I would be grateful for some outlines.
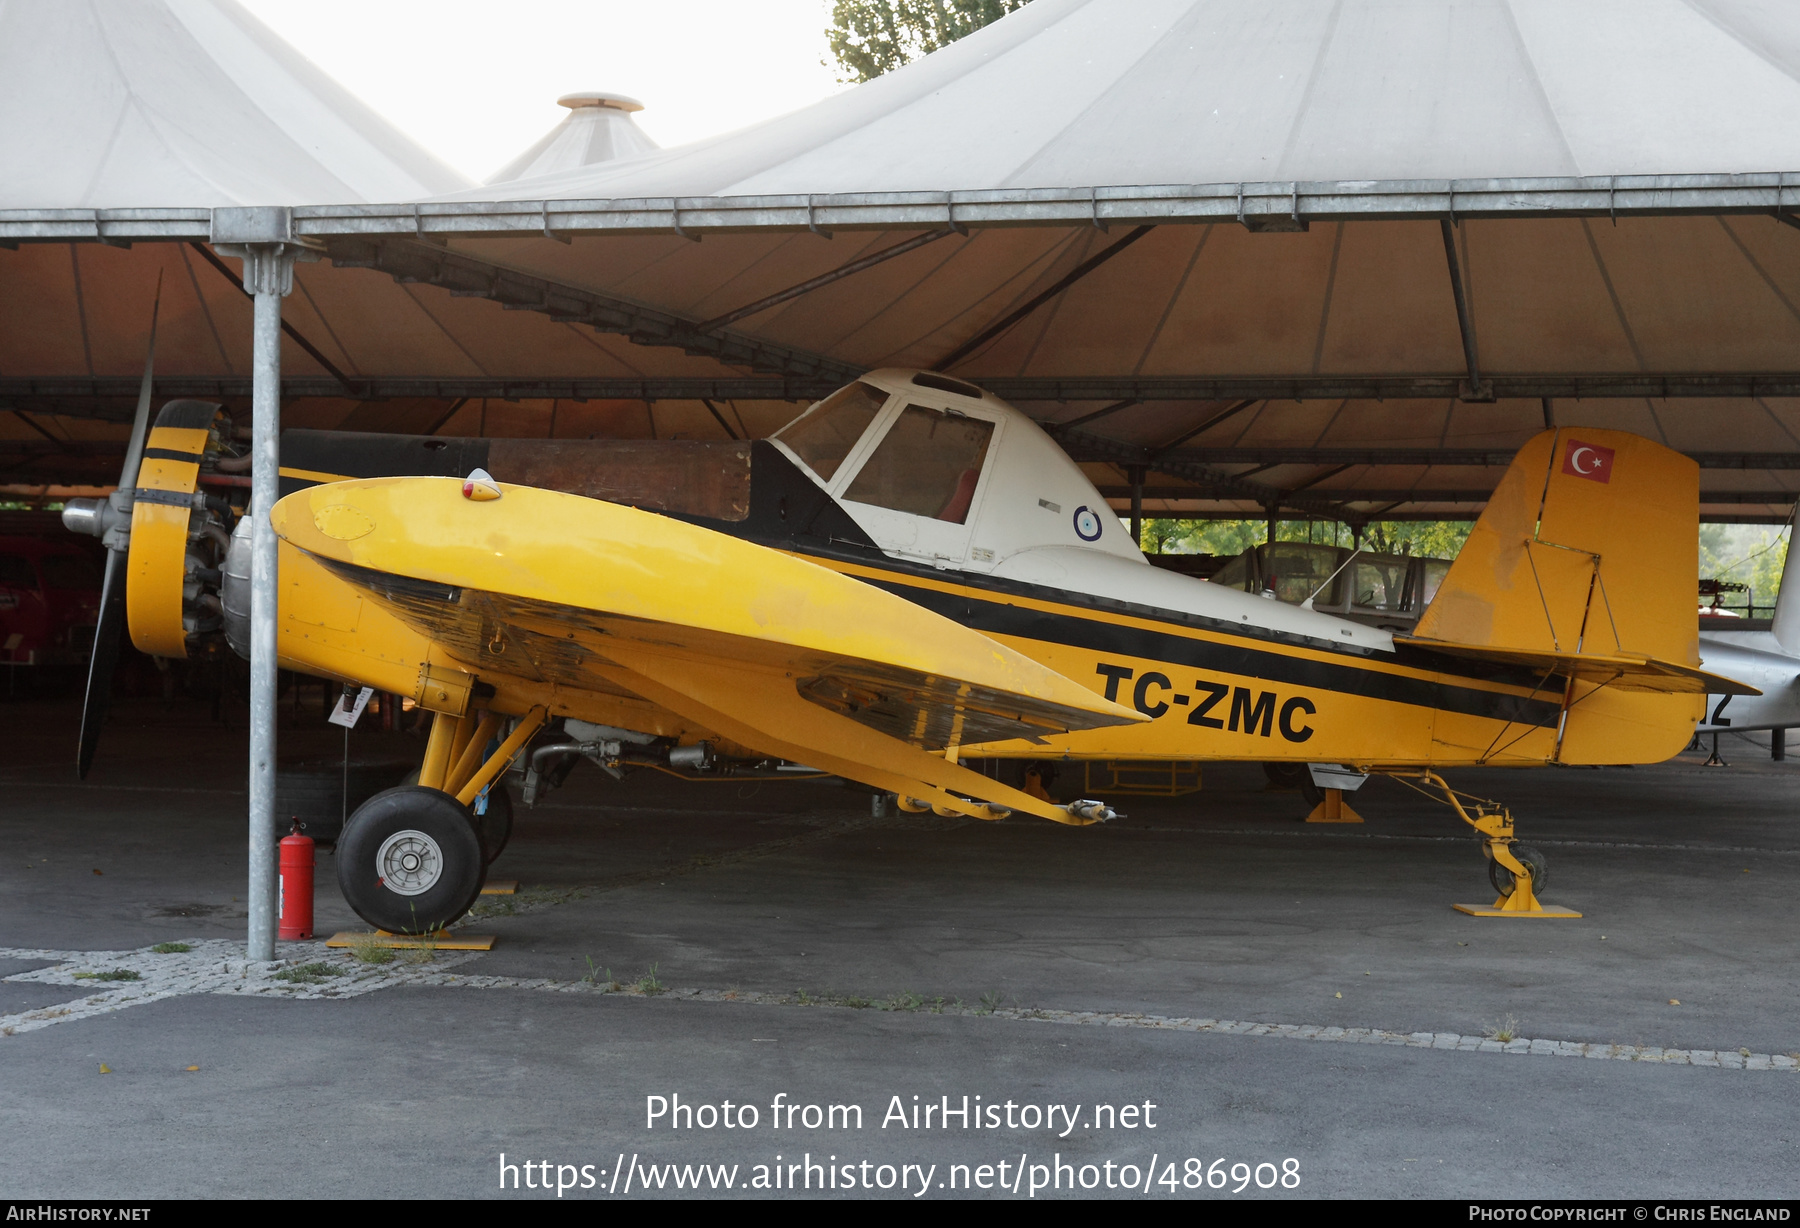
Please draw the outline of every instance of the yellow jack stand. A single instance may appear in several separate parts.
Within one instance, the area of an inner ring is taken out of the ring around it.
[[[1309,823],[1352,823],[1359,824],[1365,821],[1343,800],[1343,791],[1335,788],[1326,788],[1323,799],[1304,820]]]
[[[1454,904],[1454,910],[1477,917],[1568,919],[1581,918],[1581,913],[1562,907],[1542,904],[1535,896],[1531,871],[1511,852],[1514,844],[1513,819],[1509,810],[1494,803],[1476,803],[1476,814],[1472,817],[1464,808],[1457,794],[1434,773],[1426,771],[1422,778],[1442,789],[1450,804],[1460,817],[1484,836],[1486,855],[1510,872],[1514,885],[1512,893],[1498,898],[1493,905]]]
[[[513,895],[519,893],[519,880],[489,880],[482,889],[480,895]]]
[[[1562,920],[1581,915],[1574,909],[1541,903],[1532,886],[1532,872],[1511,852],[1517,842],[1512,833],[1512,811],[1495,801],[1483,801],[1479,798],[1469,798],[1474,808],[1474,815],[1463,807],[1462,798],[1435,772],[1426,770],[1417,776],[1436,789],[1444,789],[1444,797],[1459,818],[1484,836],[1483,852],[1512,873],[1512,895],[1504,895],[1490,904],[1450,904],[1457,912],[1473,916],[1540,916]]]
[[[420,936],[397,935],[378,930],[371,932],[339,932],[326,941],[327,948],[348,948],[361,945],[384,947],[395,949],[418,949],[426,947],[447,951],[487,951],[492,949],[496,941],[495,935],[459,935],[446,931]]]

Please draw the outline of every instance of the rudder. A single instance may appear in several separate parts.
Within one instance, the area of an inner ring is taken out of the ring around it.
[[[1698,552],[1699,465],[1679,453],[1630,432],[1561,427],[1536,435],[1516,455],[1415,631],[1414,641],[1529,664],[1547,664],[1572,678],[1554,759],[1572,763],[1656,762],[1676,753],[1687,742],[1704,700],[1689,677],[1699,665],[1695,588]]]

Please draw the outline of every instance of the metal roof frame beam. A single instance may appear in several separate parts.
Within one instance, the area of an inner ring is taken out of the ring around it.
[[[420,282],[448,289],[453,295],[489,299],[508,309],[537,311],[556,319],[624,336],[635,344],[673,347],[752,370],[790,376],[817,375],[845,384],[862,373],[861,367],[725,331],[704,331],[701,322],[450,251],[434,244],[405,239],[345,240],[328,243],[327,251],[334,265],[384,271],[400,282]]]
[[[1230,183],[756,196],[569,200],[440,201],[295,207],[292,212],[295,238],[463,236],[574,236],[611,233],[703,234],[707,231],[930,228],[1057,224],[1075,226],[1265,220],[1290,227],[1313,221],[1441,217],[1617,217],[1695,214],[1787,214],[1800,209],[1800,171],[1747,174],[1495,178],[1485,179]],[[203,208],[42,208],[0,210],[0,242],[58,242],[211,241],[213,211]]]
[[[928,232],[892,245],[817,276],[696,325],[696,331],[707,333],[834,283],[844,278],[959,232],[950,228]]]
[[[1029,377],[966,375],[994,395],[1016,402],[1137,400],[1143,402],[1168,401],[1443,400],[1464,399],[1466,375],[1435,373],[1382,375],[1330,374],[1276,376],[1246,375]],[[1484,374],[1484,403],[1496,399],[1643,399],[1800,396],[1800,372],[1635,372],[1586,374],[1528,373],[1504,375]]]
[[[1252,500],[1267,507],[1291,507],[1330,514],[1336,506],[1330,500],[1314,496],[1292,496],[1281,490],[1218,473],[1203,464],[1177,457],[1158,455],[1145,448],[1078,431],[1064,431],[1057,440],[1069,455],[1078,462],[1099,462],[1159,472],[1194,483],[1198,497]]]
[[[1167,455],[1194,463],[1213,464],[1335,466],[1442,466],[1488,468],[1503,468],[1510,465],[1518,449],[1442,449],[1375,447],[1348,448],[1250,447],[1181,449]],[[1755,469],[1778,470],[1800,469],[1800,452],[1698,451],[1685,453],[1704,469]]]
[[[1162,401],[1446,400],[1457,396],[1462,376],[1360,376],[1023,377],[969,377],[992,394],[1015,403],[1099,401],[1147,402]],[[815,400],[862,375],[864,368],[833,362],[828,372],[710,377],[590,377],[363,375],[353,381],[362,396],[374,399],[402,396],[597,399],[701,399]],[[1628,399],[1800,397],[1800,372],[1717,374],[1488,375],[1487,382],[1504,399]],[[89,397],[135,397],[135,377],[39,376],[0,376],[0,398],[12,400]],[[179,396],[248,395],[248,378],[173,374],[157,378],[158,387],[194,389]],[[342,397],[343,389],[334,378],[300,376],[283,378],[285,397]],[[1044,423],[1053,434],[1075,425]]]
[[[1337,508],[1343,509],[1354,503],[1443,504],[1483,504],[1492,496],[1489,490],[1422,490],[1371,489],[1367,490],[1321,490],[1313,493],[1338,497]],[[1725,505],[1738,504],[1792,504],[1800,500],[1800,491],[1762,490],[1727,491],[1721,490],[1702,491],[1699,497],[1701,504]],[[1224,497],[1210,492],[1204,485],[1188,486],[1144,486],[1141,497],[1146,500],[1182,501],[1187,500],[1214,500]],[[1114,483],[1096,486],[1104,498],[1125,500],[1131,497],[1132,486]]]

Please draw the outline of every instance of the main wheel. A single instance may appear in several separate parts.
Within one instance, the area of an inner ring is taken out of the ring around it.
[[[1511,853],[1530,873],[1533,896],[1543,891],[1547,880],[1547,860],[1542,853],[1530,846],[1515,843],[1511,848]],[[1510,897],[1515,887],[1515,874],[1497,860],[1490,859],[1488,865],[1490,882],[1501,897]]]
[[[486,812],[480,815],[473,814],[473,808],[468,812],[482,845],[484,865],[493,863],[509,841],[513,824],[513,808],[509,793],[503,783],[498,780],[490,787]],[[420,773],[417,768],[402,777],[401,786],[416,786]]]
[[[1301,763],[1266,761],[1262,766],[1268,779],[1273,786],[1283,789],[1301,789],[1303,780],[1311,780],[1307,764]]]
[[[467,811],[446,793],[418,786],[403,786],[379,792],[355,811],[338,839],[336,859],[340,889],[354,911],[373,926],[392,933],[428,933],[443,929],[461,917],[476,900],[486,879],[482,843]]]
[[[485,813],[472,816],[483,850],[484,865],[492,863],[505,848],[512,830],[514,814],[510,793],[504,783],[497,781],[489,788]]]

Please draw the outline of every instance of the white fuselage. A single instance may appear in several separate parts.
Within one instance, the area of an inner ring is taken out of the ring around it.
[[[1700,653],[1705,670],[1757,686],[1763,693],[1757,696],[1709,695],[1698,732],[1761,730],[1800,726],[1800,657],[1787,652],[1770,631],[1707,631],[1700,636]]]

